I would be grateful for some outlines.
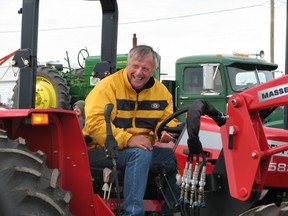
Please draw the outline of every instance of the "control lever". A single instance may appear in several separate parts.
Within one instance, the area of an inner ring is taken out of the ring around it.
[[[105,149],[107,159],[108,157],[112,159],[112,170],[114,174],[115,181],[116,187],[117,205],[116,210],[117,208],[117,215],[120,215],[120,193],[119,182],[117,172],[117,167],[116,160],[118,157],[118,145],[116,140],[114,136],[113,135],[111,124],[111,113],[114,107],[114,105],[112,104],[106,104],[104,109],[104,113],[106,125],[106,134]]]
[[[173,201],[175,202],[174,207],[171,203],[163,193],[163,191],[161,191],[162,194],[169,209],[173,209],[173,216],[184,215],[184,214],[178,201],[177,200],[174,193],[168,180],[165,166],[161,163],[159,166],[160,172],[162,176],[165,180],[167,186],[171,195],[172,195]],[[158,187],[159,188],[158,184],[160,184],[156,182],[156,183]],[[159,176],[158,176],[159,178],[161,177]],[[177,208],[179,208],[180,206],[180,209]]]
[[[117,141],[116,141],[114,136],[113,136],[111,124],[111,113],[113,109],[114,105],[112,104],[107,104],[104,109],[105,120],[106,124],[106,136],[105,147],[106,157],[109,157],[113,159],[117,159],[118,158],[118,154]]]
[[[161,179],[161,178],[159,175],[155,177],[155,182],[158,189],[161,193],[169,209],[172,209],[173,208],[170,203],[168,199],[165,194],[164,190],[163,189],[163,185]]]

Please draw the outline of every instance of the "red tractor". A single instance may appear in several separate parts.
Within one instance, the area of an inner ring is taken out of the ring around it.
[[[287,194],[288,184],[288,135],[286,130],[262,127],[262,121],[274,108],[288,103],[288,75],[274,80],[232,96],[229,100],[227,114],[220,113],[205,101],[195,101],[190,107],[177,111],[162,124],[158,132],[159,137],[163,130],[173,134],[170,144],[173,144],[181,176],[179,182],[181,189],[181,196],[175,209],[175,215],[216,216],[284,215],[288,214]],[[39,0],[23,1],[23,6],[19,12],[23,15],[21,48],[14,57],[13,65],[20,68],[19,91],[19,109],[0,110],[0,216],[23,215],[100,215],[121,215],[121,172],[113,169],[108,180],[103,177],[103,170],[90,170],[86,144],[76,114],[72,111],[56,109],[34,109],[35,101],[35,73],[37,65],[37,40]],[[115,71],[118,17],[117,0],[100,0],[103,16],[101,63],[95,66],[94,75],[102,78]],[[147,215],[159,215],[160,207],[165,197],[161,196],[161,187],[169,187],[165,182],[165,173],[160,174],[162,184],[158,185],[154,175],[149,180],[144,202]],[[186,112],[188,120],[177,129],[164,127],[170,120]],[[107,136],[111,136],[109,114],[113,108],[107,104]],[[194,153],[193,139],[198,139],[202,144],[198,148],[200,152]],[[102,190],[102,185],[112,185],[111,190]]]

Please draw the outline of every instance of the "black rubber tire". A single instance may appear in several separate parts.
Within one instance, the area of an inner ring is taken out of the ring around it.
[[[37,71],[36,84],[39,80],[43,80],[46,85],[41,85],[36,86],[36,93],[35,108],[50,108],[71,109],[70,101],[71,97],[69,93],[69,88],[66,81],[57,70],[51,67],[43,66],[38,66]],[[18,108],[18,101],[19,95],[18,97],[19,86],[18,79],[13,90],[14,93],[12,97],[13,104],[13,108]],[[55,95],[53,97],[52,91],[55,91]],[[45,98],[45,94],[50,96],[47,98]]]
[[[45,164],[45,155],[40,151],[33,153],[29,151],[25,144],[3,138],[0,138],[0,216],[23,216],[38,215],[49,216],[72,215],[69,209],[69,203],[71,199],[71,193],[63,190],[58,185],[58,179],[60,174],[59,170],[55,169],[51,170]]]
[[[243,213],[238,216],[287,216],[288,214],[288,202],[282,202],[280,206],[278,207],[273,203],[266,205],[264,205],[258,206]]]

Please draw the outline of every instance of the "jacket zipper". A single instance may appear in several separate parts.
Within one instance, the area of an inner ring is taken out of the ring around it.
[[[139,94],[137,92],[136,97],[135,106],[133,116],[132,124],[133,128],[136,128],[135,120],[136,122],[136,115],[135,117],[138,106],[138,98]]]

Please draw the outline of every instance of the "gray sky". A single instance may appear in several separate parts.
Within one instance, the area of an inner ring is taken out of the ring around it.
[[[178,58],[189,55],[220,53],[227,54],[235,52],[256,54],[261,50],[265,50],[265,59],[270,61],[270,0],[185,0],[118,0],[119,14],[118,43],[118,53],[127,53],[132,46],[132,36],[136,32],[139,44],[145,44],[153,46],[160,54],[162,58],[162,72],[173,76],[175,68],[175,63]],[[40,0],[40,11],[38,49],[38,61],[43,62],[51,60],[59,60],[64,63],[67,50],[72,65],[77,65],[77,54],[79,50],[86,47],[91,55],[100,55],[101,27],[101,7],[99,1],[64,0]],[[22,6],[22,0],[0,0],[0,58],[20,47],[21,15],[17,14],[18,9]],[[275,62],[279,64],[279,70],[284,70],[285,54],[286,10],[286,0],[275,0]]]

